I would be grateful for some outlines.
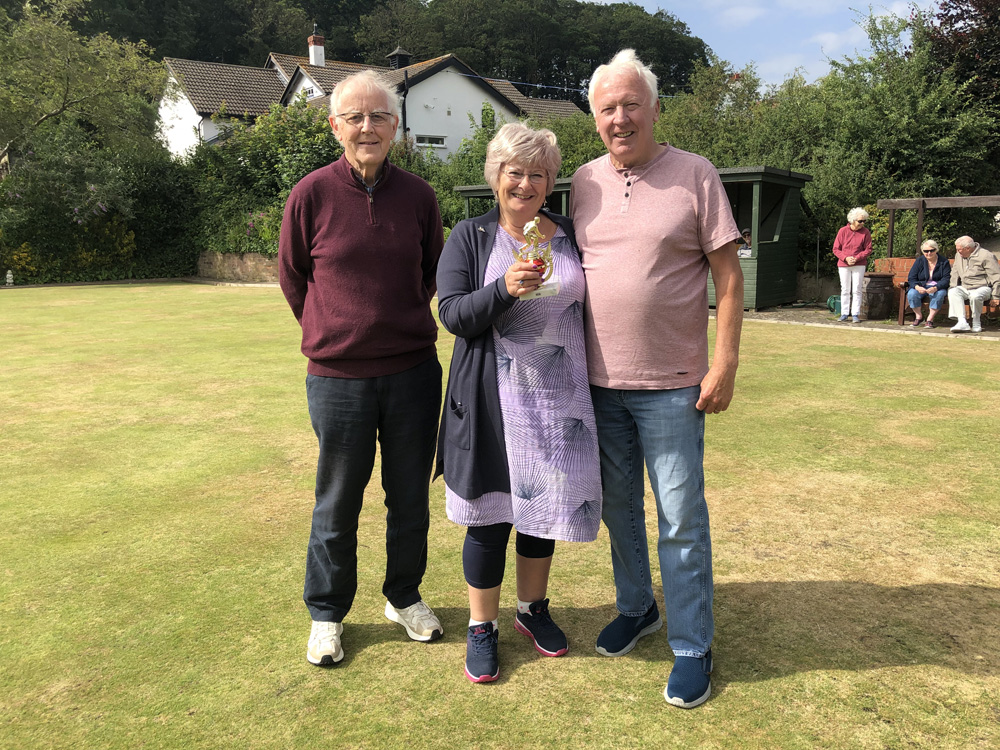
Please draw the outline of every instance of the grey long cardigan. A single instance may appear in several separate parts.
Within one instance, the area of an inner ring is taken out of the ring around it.
[[[444,473],[446,484],[463,498],[473,499],[494,491],[511,492],[496,375],[492,322],[518,301],[507,292],[502,276],[484,288],[485,272],[493,246],[499,220],[499,210],[495,207],[485,215],[460,222],[452,231],[442,253],[437,270],[438,310],[441,324],[456,336],[438,439],[437,456],[434,478]],[[543,209],[542,213],[563,229],[579,255],[579,251],[570,219]]]

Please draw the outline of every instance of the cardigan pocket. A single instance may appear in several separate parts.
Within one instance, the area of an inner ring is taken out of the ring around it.
[[[455,400],[453,396],[449,395],[449,401],[448,405],[449,413],[448,427],[446,433],[447,440],[461,450],[469,450],[471,430],[467,404]]]

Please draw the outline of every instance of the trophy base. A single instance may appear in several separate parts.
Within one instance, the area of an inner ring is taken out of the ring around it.
[[[551,279],[542,286],[520,297],[521,300],[529,300],[559,295],[559,283],[557,279]]]

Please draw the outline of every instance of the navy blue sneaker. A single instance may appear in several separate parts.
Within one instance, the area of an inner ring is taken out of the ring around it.
[[[529,604],[529,613],[517,613],[514,624],[516,630],[532,640],[537,651],[545,656],[556,657],[563,655],[568,651],[568,643],[565,634],[553,621],[548,611],[549,598]]]
[[[640,638],[657,631],[662,627],[663,622],[659,615],[655,601],[646,614],[640,617],[633,617],[620,614],[616,619],[603,629],[597,640],[596,650],[599,654],[610,657],[614,657],[624,655],[633,649]]]
[[[471,682],[478,683],[495,681],[499,674],[498,651],[498,632],[491,622],[469,626],[467,638],[467,653],[465,665],[465,674]]]
[[[703,703],[710,697],[711,691],[710,674],[713,668],[711,649],[702,658],[681,656],[675,657],[675,662],[664,691],[664,697],[669,704],[688,709],[695,707]]]

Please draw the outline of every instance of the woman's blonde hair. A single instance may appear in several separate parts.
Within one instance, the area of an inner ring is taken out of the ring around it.
[[[524,167],[534,167],[543,170],[546,175],[546,185],[545,196],[551,195],[561,164],[561,155],[554,132],[547,129],[533,129],[521,123],[509,123],[502,126],[488,145],[484,173],[484,177],[494,194],[498,192],[500,172],[504,164],[515,163]]]

